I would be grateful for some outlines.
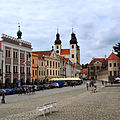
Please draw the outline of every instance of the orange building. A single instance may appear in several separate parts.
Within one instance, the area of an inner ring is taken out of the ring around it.
[[[38,55],[34,53],[32,53],[32,81],[33,83],[37,83],[38,81],[37,82],[38,78]]]

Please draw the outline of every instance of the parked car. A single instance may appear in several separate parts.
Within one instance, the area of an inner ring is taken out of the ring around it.
[[[53,83],[49,85],[53,88],[58,88],[59,86],[59,84],[54,82],[55,83]]]
[[[44,86],[45,85],[38,85],[37,88],[38,86],[38,90],[43,90]]]
[[[66,81],[64,84],[64,87],[67,87],[68,85],[68,83]]]
[[[50,89],[51,88],[50,84],[44,84],[44,88],[46,89]]]
[[[120,83],[120,78],[118,77],[114,79],[114,83]]]
[[[16,88],[18,87],[14,88],[13,89],[14,93],[17,94],[19,93],[20,89],[21,88]]]
[[[6,89],[5,88],[6,92],[5,94],[8,95],[14,94],[14,90],[12,89]]]

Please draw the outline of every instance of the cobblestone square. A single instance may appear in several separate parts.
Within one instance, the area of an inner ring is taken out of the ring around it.
[[[97,83],[98,88],[98,92],[96,93],[92,93],[90,87],[88,91],[87,91],[84,84],[80,86],[60,88],[42,91],[38,91],[35,95],[24,95],[20,96],[16,95],[6,96],[7,102],[6,104],[0,104],[0,120],[120,120],[120,87],[101,87],[100,83]],[[56,101],[57,103],[57,108],[54,108],[52,114],[46,113],[46,118],[41,115],[40,115],[36,117],[36,107],[52,101]]]

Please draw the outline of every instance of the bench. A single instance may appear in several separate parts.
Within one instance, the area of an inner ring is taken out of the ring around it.
[[[52,112],[52,108],[55,107],[56,109],[56,102],[53,102],[45,104],[44,105],[36,108],[36,115],[37,117],[40,111],[45,118],[45,116],[46,111],[49,111],[50,115]]]

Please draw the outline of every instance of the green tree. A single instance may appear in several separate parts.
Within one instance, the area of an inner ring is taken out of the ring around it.
[[[120,59],[120,43],[118,43],[114,46],[113,47],[114,51],[118,54],[116,54]]]

